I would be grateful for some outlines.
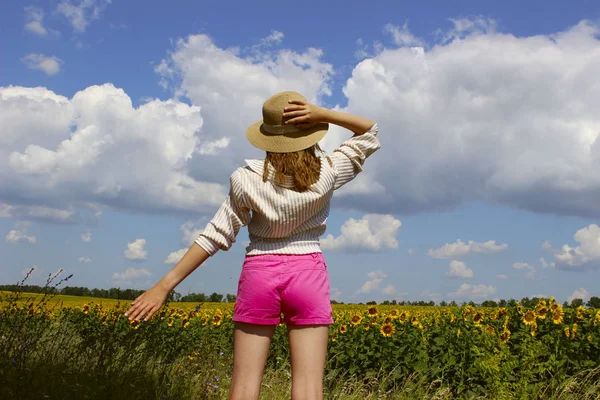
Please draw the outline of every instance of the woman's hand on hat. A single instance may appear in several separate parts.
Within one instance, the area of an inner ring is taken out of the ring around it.
[[[325,111],[323,108],[301,100],[289,100],[290,105],[285,107],[282,115],[283,119],[287,118],[284,123],[294,125],[298,128],[304,129],[312,127],[319,123],[323,122]]]

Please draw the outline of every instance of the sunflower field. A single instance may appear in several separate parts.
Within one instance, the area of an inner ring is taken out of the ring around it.
[[[507,308],[458,307],[334,306],[334,324],[330,326],[325,389],[331,398],[342,398],[347,382],[359,383],[365,398],[428,398],[436,397],[397,397],[406,390],[406,382],[418,376],[418,387],[428,386],[428,395],[442,388],[448,398],[530,399],[535,398],[596,399],[600,389],[600,310],[584,308],[564,308],[551,297],[539,301],[536,307],[527,310],[519,305]],[[123,314],[129,307],[129,302],[81,298],[79,302],[61,297],[37,299],[22,295],[4,296],[0,305],[0,398],[149,398],[226,398],[232,365],[234,324],[231,320],[234,305],[225,303],[168,303],[148,322],[130,322]],[[280,383],[289,386],[289,355],[285,326],[281,323],[277,328],[270,349],[265,376],[278,371]],[[564,384],[578,376],[584,376],[585,384]],[[54,384],[58,370],[65,385]],[[567,397],[551,396],[559,392],[569,393]],[[115,397],[107,396],[112,391],[119,394]]]

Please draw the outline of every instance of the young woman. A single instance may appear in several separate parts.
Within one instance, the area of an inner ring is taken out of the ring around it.
[[[282,312],[288,329],[292,374],[292,398],[322,399],[322,383],[326,358],[329,324],[333,323],[327,267],[321,253],[319,239],[324,234],[333,192],[350,181],[361,171],[366,158],[380,147],[377,137],[378,127],[374,122],[362,117],[327,109],[308,103],[304,97],[294,92],[282,92],[271,97],[263,105],[263,119],[247,129],[246,136],[253,145],[267,152],[264,160],[250,160],[231,174],[229,195],[206,228],[176,266],[153,287],[134,300],[131,307],[125,314],[130,320],[149,319],[160,309],[171,291],[208,258],[221,249],[227,251],[235,240],[240,228],[247,225],[250,239],[238,284],[238,293],[232,318],[235,323],[234,344],[234,367],[229,399],[258,399],[265,364],[271,339]],[[321,157],[318,143],[327,133],[330,122],[352,131],[354,135],[329,155]]]

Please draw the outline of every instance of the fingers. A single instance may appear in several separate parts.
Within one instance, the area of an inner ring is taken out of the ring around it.
[[[133,307],[128,311],[124,314],[129,317],[129,321],[142,319],[147,312],[151,310],[154,306],[152,304],[148,303],[139,303],[139,304]]]
[[[306,105],[307,103],[307,102],[300,100],[288,100],[288,103],[292,104],[301,105]]]
[[[305,116],[301,116],[287,120],[286,119],[285,124],[293,124],[297,125],[302,123],[309,122],[309,117],[304,115]]]
[[[304,115],[309,111],[305,110],[300,110],[298,111],[293,111],[285,112],[281,115],[284,117],[292,117]]]

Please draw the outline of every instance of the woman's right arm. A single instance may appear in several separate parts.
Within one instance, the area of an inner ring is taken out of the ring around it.
[[[295,125],[299,128],[307,128],[320,123],[331,123],[347,129],[351,131],[356,135],[362,135],[371,129],[375,123],[367,118],[343,112],[323,108],[307,102],[291,100],[290,105],[284,108],[283,118],[290,118],[285,121],[285,124],[291,124]]]

